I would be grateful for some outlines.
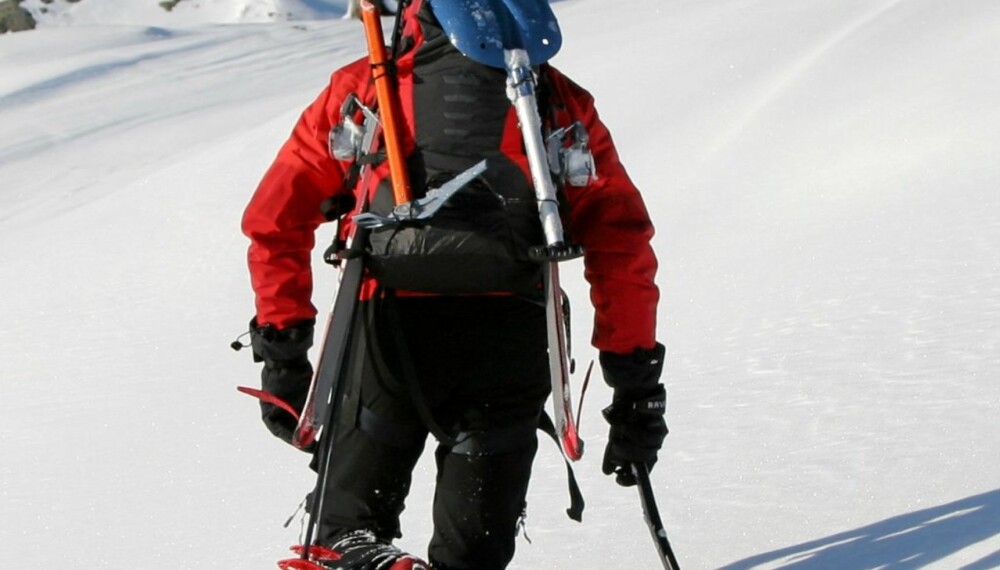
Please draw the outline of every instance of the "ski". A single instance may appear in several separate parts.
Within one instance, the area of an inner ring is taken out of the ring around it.
[[[399,136],[399,106],[394,95],[389,62],[377,6],[367,0],[360,3],[362,19],[365,27],[369,58],[375,86],[378,114],[366,107],[353,95],[346,100],[341,114],[345,121],[331,136],[331,150],[342,153],[338,158],[353,158],[355,164],[363,164],[356,194],[362,196],[362,206],[353,217],[355,224],[355,235],[350,246],[350,253],[342,268],[342,277],[327,324],[327,334],[314,377],[313,385],[293,441],[295,445],[305,448],[313,443],[326,417],[331,397],[341,376],[354,319],[354,310],[357,304],[364,273],[363,253],[369,231],[376,224],[365,223],[367,196],[372,166],[365,158],[378,154],[379,136],[382,132],[389,168],[393,194],[397,204],[409,204],[411,200],[410,184]],[[364,127],[360,128],[350,119],[357,109],[365,115]]]
[[[317,483],[312,494],[312,502],[300,558],[281,560],[277,565],[284,570],[322,570],[323,566],[316,564],[313,540],[325,499],[327,478],[332,458],[334,425],[346,390],[345,376],[348,351],[352,343],[352,333],[365,270],[363,251],[370,231],[356,225],[348,252],[341,261],[341,279],[327,322],[325,338],[304,410],[293,438],[293,445],[306,449],[318,443]],[[377,151],[377,134],[381,129],[377,116],[355,99],[351,98],[366,114],[363,148],[370,154]],[[373,168],[367,163],[362,168],[357,188],[362,192],[360,211],[366,210],[367,199],[365,195]]]
[[[632,464],[632,470],[637,482],[640,495],[640,499],[645,519],[657,549],[658,554],[665,570],[681,570],[670,544],[656,504],[648,468],[644,465]]]
[[[554,417],[553,418],[565,456],[574,462],[582,457],[583,447],[573,413],[570,386],[570,373],[571,365],[566,332],[566,316],[563,307],[563,293],[560,287],[558,262],[576,258],[583,254],[582,247],[565,243],[558,205],[558,199],[549,164],[549,154],[542,133],[542,124],[537,107],[536,82],[527,51],[523,49],[506,50],[504,59],[508,74],[508,93],[517,114],[532,177],[546,244],[532,249],[531,257],[543,264],[548,346]]]
[[[324,339],[307,399],[293,439],[293,445],[305,449],[314,445],[328,415],[328,411],[342,375],[364,274],[364,259],[362,254],[369,230],[356,226],[346,252],[338,252],[334,246],[325,256],[328,262],[341,265],[340,281],[326,323]],[[356,164],[361,164],[363,157],[372,156],[378,151],[378,134],[381,130],[378,116],[353,96],[346,101],[343,109],[345,120],[353,125],[351,117],[354,110],[360,110],[365,116],[361,139],[356,145]],[[364,194],[369,183],[372,170],[371,164],[361,166],[357,188]],[[360,211],[364,212],[366,199],[362,199]],[[347,258],[335,260],[333,256],[344,256]]]
[[[363,224],[356,223],[346,259],[341,259],[342,271],[341,279],[327,323],[327,331],[305,408],[293,438],[293,444],[305,448],[315,444],[321,432],[326,432],[319,442],[317,480],[303,543],[297,552],[300,558],[281,560],[277,565],[284,570],[315,570],[323,567],[315,562],[314,540],[325,499],[328,475],[333,453],[334,427],[345,392],[345,366],[365,271],[364,250],[371,230]],[[354,158],[354,165],[360,165],[355,193],[359,198],[354,220],[366,213],[371,176],[374,169],[372,159],[379,151],[379,134],[383,137],[394,195],[398,203],[410,199],[409,177],[406,172],[398,137],[398,106],[393,97],[389,65],[377,7],[367,0],[362,0],[361,7],[369,51],[369,59],[376,88],[377,114],[366,106],[355,96],[348,97],[341,110],[342,122],[331,134],[330,146],[337,159]],[[363,127],[359,128],[351,117],[360,110],[365,118]]]
[[[570,360],[565,323],[565,313],[563,309],[563,298],[559,283],[559,270],[557,262],[544,262],[543,273],[546,304],[547,338],[548,338],[550,375],[552,379],[552,394],[554,413],[554,421],[564,453],[571,460],[576,461],[582,457],[583,443],[579,436],[574,418],[570,389]]]
[[[306,449],[315,444],[324,421],[344,365],[363,275],[363,261],[360,257],[355,259],[348,259],[344,264],[339,285],[326,324],[324,341],[305,406],[293,439],[293,445],[302,449]],[[352,244],[363,240],[363,236],[356,234]]]

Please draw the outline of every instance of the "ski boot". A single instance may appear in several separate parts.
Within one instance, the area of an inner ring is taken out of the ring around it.
[[[310,546],[308,559],[301,558],[285,560],[277,563],[282,570],[432,570],[430,565],[416,557],[406,553],[390,543],[382,540],[369,530],[356,530],[342,536],[328,547],[318,546]],[[292,548],[300,556],[304,549],[302,546]]]

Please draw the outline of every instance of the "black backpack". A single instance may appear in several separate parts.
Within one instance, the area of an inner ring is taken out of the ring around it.
[[[407,159],[415,201],[484,159],[487,170],[449,198],[443,207],[428,219],[404,221],[372,230],[367,251],[369,269],[382,286],[395,289],[444,294],[467,294],[506,292],[537,296],[542,293],[540,264],[529,257],[529,248],[544,243],[532,182],[523,171],[499,150],[510,106],[506,91],[506,71],[477,64],[460,54],[441,33],[428,36],[415,55],[414,84],[415,133],[416,151]],[[371,213],[388,217],[394,207],[389,181],[383,181],[370,206]]]

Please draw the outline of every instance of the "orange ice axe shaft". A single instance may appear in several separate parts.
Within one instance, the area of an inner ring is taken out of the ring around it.
[[[369,53],[369,59],[375,84],[379,115],[381,119],[385,148],[389,165],[391,184],[396,205],[408,203],[412,200],[411,187],[401,144],[398,94],[395,90],[392,65],[388,58],[378,8],[368,0],[363,0],[360,4]]]

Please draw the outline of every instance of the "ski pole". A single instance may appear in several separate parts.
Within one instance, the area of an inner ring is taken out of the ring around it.
[[[637,482],[644,516],[655,544],[662,563],[665,570],[681,570],[667,538],[666,532],[656,504],[648,468],[645,464],[632,463],[631,468]]]

